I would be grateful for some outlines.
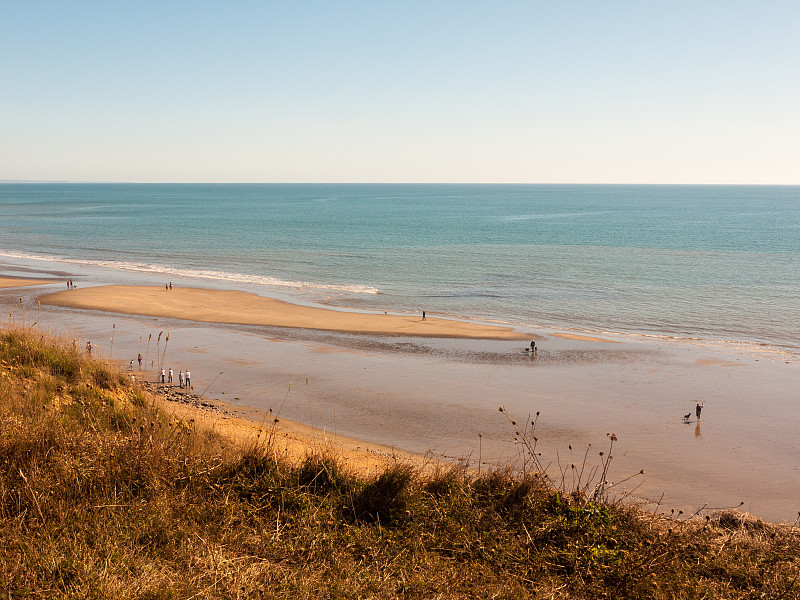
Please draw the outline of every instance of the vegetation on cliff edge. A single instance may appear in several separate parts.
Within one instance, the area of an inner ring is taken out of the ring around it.
[[[555,490],[537,477],[521,478],[502,471],[473,476],[454,465],[423,475],[410,465],[397,463],[369,480],[353,476],[336,456],[311,450],[303,461],[291,463],[272,450],[268,429],[258,442],[243,448],[190,422],[176,421],[160,411],[154,398],[137,386],[118,367],[85,356],[56,339],[29,331],[5,330],[0,337],[0,587],[8,598],[399,598],[800,598],[800,529],[773,525],[730,511],[704,519],[678,521],[620,504]]]

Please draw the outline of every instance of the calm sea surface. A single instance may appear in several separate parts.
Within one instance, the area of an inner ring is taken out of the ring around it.
[[[323,301],[348,308],[400,312],[427,311],[434,314],[542,326],[764,344],[791,352],[800,352],[800,187],[539,185],[372,185],[0,184],[0,263],[59,261],[65,271],[110,268],[123,279],[136,272],[223,287],[246,289],[307,302]]]

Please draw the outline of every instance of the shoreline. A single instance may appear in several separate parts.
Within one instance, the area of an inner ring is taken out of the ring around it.
[[[345,464],[348,471],[356,475],[370,476],[381,471],[394,463],[410,464],[423,471],[437,461],[383,444],[366,442],[293,421],[263,410],[237,410],[233,405],[182,390],[174,385],[137,380],[136,384],[152,394],[168,416],[180,419],[221,434],[242,447],[265,442],[268,438],[274,451],[292,461],[299,461],[310,455],[319,454],[331,454]]]
[[[335,332],[411,337],[501,340],[529,340],[532,336],[505,327],[428,317],[339,311],[331,309],[303,306],[236,290],[217,290],[205,288],[179,287],[168,289],[151,286],[112,285],[61,291],[43,295],[38,299],[44,304],[71,308],[186,320],[207,323],[272,326]]]

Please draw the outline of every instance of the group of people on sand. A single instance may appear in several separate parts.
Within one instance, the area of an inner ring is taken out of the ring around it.
[[[172,368],[166,370],[161,367],[159,375],[159,381],[163,384],[174,384],[174,372]],[[180,371],[178,377],[179,387],[182,388],[191,389],[191,374],[189,370],[184,371]],[[140,352],[137,358],[139,366],[139,370],[141,371],[143,358]],[[133,362],[131,361],[131,367]]]
[[[74,287],[73,283],[71,279],[66,282],[67,288],[68,289],[74,289],[75,285]]]
[[[165,283],[165,290],[168,290],[166,291],[172,290],[172,282],[168,282],[170,283]]]
[[[180,371],[178,376],[179,386],[181,388],[191,389],[191,375],[189,370],[184,371]],[[160,371],[160,383],[165,384],[165,383],[172,384],[174,381],[174,372],[171,367],[167,372],[163,367]]]

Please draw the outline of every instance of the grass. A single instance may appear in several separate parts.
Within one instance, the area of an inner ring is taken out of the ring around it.
[[[173,420],[159,411],[153,398],[134,385],[116,365],[93,360],[53,338],[7,329],[0,336],[0,589],[7,598],[195,599],[199,598],[800,598],[800,530],[767,523],[733,512],[683,522],[608,500],[603,495],[559,488],[536,471],[516,476],[507,470],[473,475],[456,466],[441,466],[434,474],[422,475],[411,465],[398,463],[371,479],[355,478],[337,456],[315,453],[296,463],[289,463],[264,442],[242,447],[192,424]]]

